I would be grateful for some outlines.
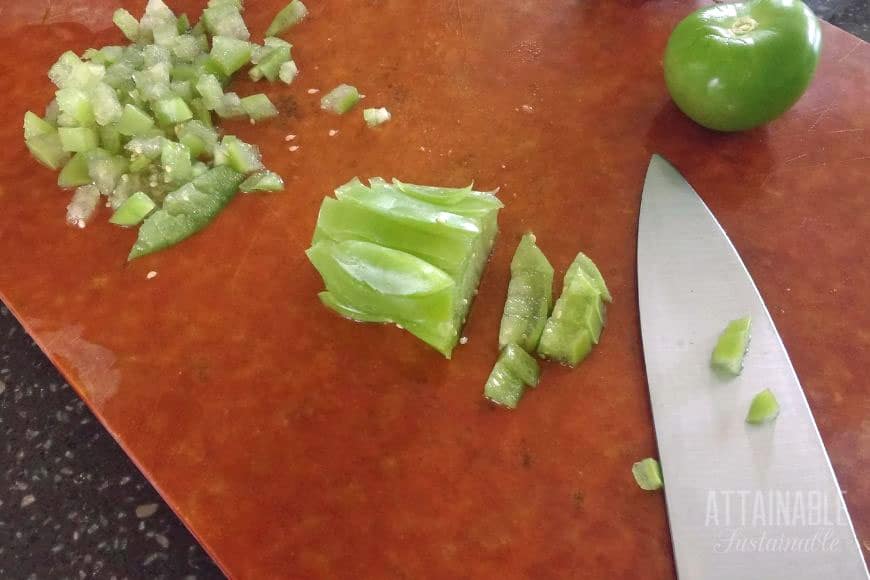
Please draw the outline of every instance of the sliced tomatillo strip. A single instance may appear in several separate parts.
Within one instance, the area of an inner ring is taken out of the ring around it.
[[[552,286],[554,271],[546,257],[535,244],[534,234],[527,234],[522,237],[511,263],[511,278],[499,333],[499,345],[503,348],[512,342],[529,352],[533,352],[537,347],[548,318],[552,304]]]
[[[245,176],[226,166],[218,166],[206,172],[181,188],[167,195],[162,208],[152,213],[140,227],[137,240],[128,257],[131,260],[166,248],[177,243],[199,231],[208,224],[233,197]]]
[[[604,300],[610,297],[603,279],[594,263],[581,253],[568,270],[564,280],[562,293],[554,306],[552,314],[546,323],[538,347],[538,353],[542,357],[558,361],[573,367],[580,362],[591,352],[593,345],[597,343],[605,320],[605,311]]]

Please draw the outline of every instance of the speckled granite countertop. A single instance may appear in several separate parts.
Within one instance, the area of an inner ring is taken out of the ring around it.
[[[129,578],[204,579],[224,577],[200,547],[28,336],[4,306],[0,311],[0,471],[0,578]],[[819,17],[870,41],[870,0],[810,0]]]
[[[141,474],[6,309],[0,305],[0,579],[58,578],[223,578],[220,572]]]

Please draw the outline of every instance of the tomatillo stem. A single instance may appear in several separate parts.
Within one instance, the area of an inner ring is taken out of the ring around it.
[[[741,35],[750,32],[756,28],[758,24],[756,20],[749,16],[741,16],[735,20],[731,27],[732,32],[737,35]]]

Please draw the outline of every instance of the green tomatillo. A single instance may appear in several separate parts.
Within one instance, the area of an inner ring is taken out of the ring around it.
[[[752,128],[772,120],[788,110],[806,90],[813,76],[820,53],[821,33],[817,18],[801,0],[751,0],[741,4],[720,4],[699,9],[680,22],[669,37],[664,59],[665,80],[672,98],[682,111],[702,126],[719,131],[738,131]]]

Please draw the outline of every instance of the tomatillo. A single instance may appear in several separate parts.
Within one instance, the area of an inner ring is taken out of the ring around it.
[[[740,131],[761,125],[781,115],[797,101],[809,85],[818,62],[821,44],[821,33],[817,18],[801,0],[751,0],[741,4],[721,4],[702,8],[689,15],[676,26],[669,39],[664,58],[664,70],[667,87],[674,101],[682,111],[702,126],[719,131]]]

